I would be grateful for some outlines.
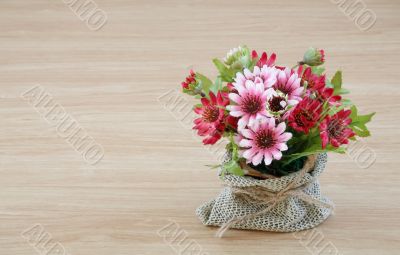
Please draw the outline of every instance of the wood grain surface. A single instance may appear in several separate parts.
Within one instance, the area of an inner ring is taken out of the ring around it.
[[[376,23],[365,32],[356,21],[344,13],[339,0],[306,1],[286,0],[213,1],[95,0],[98,10],[105,11],[107,22],[97,31],[76,14],[69,0],[0,0],[0,255],[58,254],[85,255],[160,254],[328,254],[399,254],[400,244],[400,137],[400,83],[400,2],[395,0],[362,0],[363,4],[376,15]],[[362,113],[377,112],[370,127],[373,136],[362,143],[376,155],[376,161],[369,168],[361,168],[353,156],[331,154],[326,171],[321,177],[322,191],[336,203],[335,214],[316,229],[300,235],[231,230],[223,240],[214,237],[216,228],[203,226],[194,214],[196,207],[217,195],[222,187],[215,170],[210,170],[206,165],[216,164],[215,152],[206,149],[192,133],[190,124],[160,99],[180,88],[180,83],[191,68],[211,76],[217,75],[210,59],[224,56],[229,49],[244,43],[254,49],[277,53],[279,65],[293,65],[310,45],[325,49],[329,77],[338,69],[344,71],[344,86],[353,92],[349,96]],[[53,103],[62,106],[68,116],[104,150],[104,156],[94,165],[62,135],[56,125],[48,119],[35,104],[25,98],[24,93],[33,87],[50,96]],[[183,235],[180,243],[172,238],[177,230]],[[45,237],[32,241],[33,232]],[[50,238],[44,243],[46,232]]]

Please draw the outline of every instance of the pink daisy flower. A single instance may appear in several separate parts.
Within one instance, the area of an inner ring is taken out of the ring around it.
[[[280,160],[282,156],[282,152],[288,149],[286,143],[293,135],[289,132],[285,132],[286,126],[284,122],[280,123],[276,126],[274,117],[256,122],[253,126],[251,126],[247,129],[243,129],[241,132],[243,139],[240,139],[239,146],[243,148],[247,148],[242,155],[247,161],[247,163],[251,163],[256,166],[260,164],[264,160],[265,165],[270,165],[273,159]]]
[[[241,73],[237,73],[234,84],[233,85],[237,93],[230,93],[229,98],[237,105],[230,105],[226,108],[230,111],[231,116],[240,118],[238,122],[238,129],[241,130],[247,125],[252,125],[257,120],[267,117],[266,102],[267,97],[266,88],[270,88],[276,81],[276,70],[277,69],[265,66],[260,69],[257,65],[252,73],[247,69],[244,70],[244,75]]]
[[[302,95],[304,89],[301,85],[301,77],[296,73],[290,69],[288,68],[283,69],[285,70],[279,70],[277,76],[277,82],[272,86],[277,90],[278,90],[284,94],[287,95],[288,103],[290,105],[295,105],[302,100],[301,94]]]

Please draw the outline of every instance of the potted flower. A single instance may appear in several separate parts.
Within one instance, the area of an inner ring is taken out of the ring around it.
[[[220,226],[219,237],[230,228],[285,232],[297,231],[312,228],[324,221],[333,211],[333,203],[321,194],[317,177],[324,171],[327,160],[327,152],[344,153],[350,140],[371,135],[366,126],[374,114],[359,115],[356,106],[342,96],[349,92],[342,87],[342,76],[339,70],[331,80],[327,79],[322,65],[325,61],[324,51],[312,48],[306,51],[302,60],[292,68],[276,65],[276,55],[267,56],[265,52],[259,55],[244,45],[231,50],[223,60],[216,59],[212,60],[220,73],[214,83],[204,75],[192,71],[182,84],[183,92],[198,98],[201,102],[194,106],[194,112],[199,116],[194,121],[194,128],[203,139],[204,145],[212,145],[223,138],[227,139],[226,154],[220,166],[220,176],[225,186],[220,195],[197,209],[197,214],[204,225]]]

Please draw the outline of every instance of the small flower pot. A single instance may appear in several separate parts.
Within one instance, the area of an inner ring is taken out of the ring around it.
[[[197,209],[196,213],[200,220],[204,225],[215,226],[220,226],[219,236],[222,236],[225,231],[230,228],[282,232],[290,232],[299,231],[312,228],[320,224],[332,213],[333,207],[333,203],[321,194],[319,182],[317,178],[324,171],[327,161],[327,156],[325,152],[324,154],[313,155],[308,158],[306,164],[310,169],[303,169],[289,175],[277,178],[271,178],[263,180],[248,176],[239,176],[228,174],[221,176],[225,186],[221,193],[214,199],[204,204]]]

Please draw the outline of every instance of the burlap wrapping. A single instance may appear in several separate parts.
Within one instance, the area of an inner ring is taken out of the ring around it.
[[[320,224],[332,213],[333,207],[333,203],[328,199],[321,195],[319,183],[317,177],[324,171],[328,156],[324,153],[315,157],[315,163],[311,171],[297,172],[289,175],[274,179],[258,180],[254,178],[245,176],[244,177],[226,174],[222,178],[226,187],[222,191],[218,197],[202,205],[196,210],[196,214],[204,225],[219,226],[223,226],[217,235],[222,236],[225,231],[230,228],[283,232],[290,232],[303,230],[312,228]],[[264,196],[262,192],[266,192]]]

